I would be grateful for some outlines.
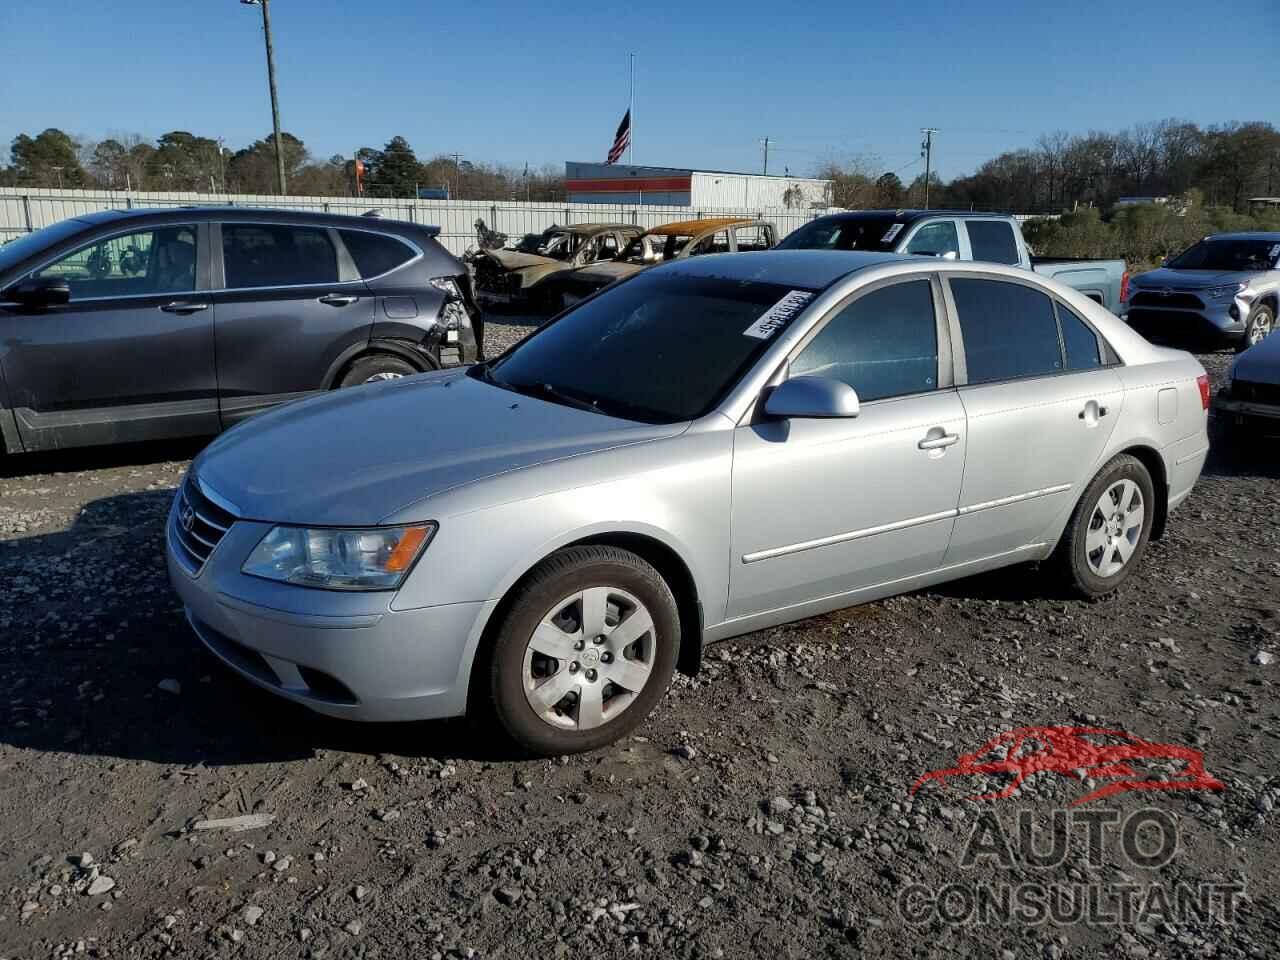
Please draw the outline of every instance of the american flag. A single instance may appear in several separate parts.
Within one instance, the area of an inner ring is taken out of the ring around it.
[[[620,160],[630,143],[631,133],[631,122],[630,109],[628,109],[617,129],[613,144],[608,153],[606,164],[615,164]]]

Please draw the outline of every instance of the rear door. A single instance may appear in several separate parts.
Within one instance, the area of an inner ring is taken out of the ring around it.
[[[953,274],[946,279],[954,333],[961,346],[956,352],[958,391],[967,415],[968,447],[958,515],[946,560],[948,566],[1042,545],[1055,518],[1078,497],[1094,472],[1118,417],[1123,398],[1122,381],[1108,362],[1109,350],[1088,324],[1033,284],[1004,277]]]
[[[215,255],[215,332],[219,402],[224,426],[271,406],[321,390],[329,372],[345,353],[370,339],[375,304],[336,230],[322,226],[260,222],[223,222],[214,226],[213,247]]]
[[[9,395],[22,444],[29,451],[81,445],[212,434],[218,430],[212,315],[208,285],[206,227],[193,223],[166,224],[103,234],[35,269],[31,276],[65,278],[72,292],[69,304],[36,310],[0,303],[0,342]]]

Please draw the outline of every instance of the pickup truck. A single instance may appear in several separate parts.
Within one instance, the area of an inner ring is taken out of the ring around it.
[[[1072,287],[1114,312],[1119,314],[1127,297],[1128,275],[1124,260],[1034,257],[1030,252],[1017,221],[1009,215],[947,210],[874,210],[842,213],[820,217],[796,229],[779,244],[778,249],[814,249],[861,250],[940,257],[946,259],[985,261],[1023,267]]]

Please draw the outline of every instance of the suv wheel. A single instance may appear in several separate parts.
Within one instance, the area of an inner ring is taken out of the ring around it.
[[[1275,317],[1274,312],[1270,306],[1263,304],[1257,304],[1250,313],[1245,335],[1241,345],[1241,349],[1247,349],[1260,342],[1273,332],[1275,325]]]
[[[353,363],[339,383],[341,388],[402,378],[419,372],[415,367],[403,359],[387,354],[374,354],[360,358]]]
[[[513,742],[528,753],[545,756],[591,750],[612,742],[641,723],[666,691],[672,676],[680,640],[678,611],[670,588],[655,569],[635,554],[611,546],[568,548],[547,559],[518,588],[477,676],[477,702],[486,702],[491,717]]]
[[[1145,466],[1135,457],[1122,453],[1104,465],[1086,489],[1075,508],[1055,552],[1054,560],[1066,585],[1076,593],[1089,598],[1101,597],[1116,590],[1132,573],[1140,561],[1148,543],[1155,507],[1153,482]]]

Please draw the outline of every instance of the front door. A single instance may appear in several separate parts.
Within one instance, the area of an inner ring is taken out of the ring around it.
[[[844,594],[927,572],[939,566],[951,536],[963,470],[966,446],[964,409],[951,383],[950,355],[934,282],[926,278],[895,282],[869,290],[837,308],[791,359],[788,376],[827,376],[848,382],[860,396],[859,416],[846,419],[761,420],[741,426],[735,431],[732,502],[732,544],[728,619],[736,619]]]
[[[32,276],[65,279],[72,292],[68,304],[34,310],[0,303],[0,338],[3,367],[22,445],[28,452],[82,445],[213,434],[218,430],[212,311],[206,283],[198,282],[197,265],[205,242],[203,226],[179,224],[102,236],[36,270]]]
[[[350,349],[370,340],[375,303],[335,230],[318,226],[224,221],[215,249],[221,252],[221,268],[213,273],[222,288],[215,293],[217,369],[222,421],[227,426],[267,407],[321,390],[328,371]]]
[[[1106,363],[1108,352],[1087,322],[1037,288],[1011,280],[956,275],[949,282],[963,344],[964,384],[959,388],[969,424],[968,452],[957,522],[945,563],[962,563],[1041,545],[1057,518],[1077,500],[1095,471],[1119,416],[1124,394],[1120,378]]]

